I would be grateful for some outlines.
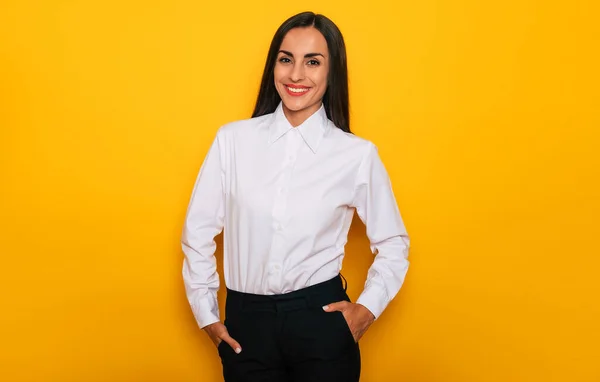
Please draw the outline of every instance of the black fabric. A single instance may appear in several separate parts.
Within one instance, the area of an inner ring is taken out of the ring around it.
[[[222,361],[225,382],[358,382],[360,374],[360,351],[341,312],[325,312],[321,307],[327,304],[343,300],[350,301],[342,282],[342,277],[338,276],[331,280],[297,291],[280,295],[269,296],[248,294],[227,290],[225,324],[231,336],[239,342],[243,350],[239,355],[223,340],[217,348]]]

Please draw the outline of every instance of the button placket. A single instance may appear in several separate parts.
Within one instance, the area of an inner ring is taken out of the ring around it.
[[[286,137],[286,147],[285,151],[287,158],[283,163],[283,169],[279,180],[277,183],[277,190],[274,202],[273,215],[273,219],[275,223],[275,230],[281,230],[285,219],[285,215],[287,204],[289,186],[291,182],[292,174],[296,159],[296,153],[299,148],[299,141],[301,138],[295,128]]]
[[[287,207],[288,195],[298,151],[300,147],[301,138],[295,129],[286,136],[285,151],[280,177],[276,184],[276,189],[272,214],[274,231],[271,246],[270,255],[269,274],[276,275],[280,277],[275,277],[276,281],[271,278],[272,282],[270,282],[271,288],[278,290],[280,286],[282,274],[282,253],[284,253],[285,238],[283,233]]]

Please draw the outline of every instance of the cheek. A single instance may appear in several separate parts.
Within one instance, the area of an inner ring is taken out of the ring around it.
[[[325,71],[321,73],[320,73],[316,76],[314,80],[315,84],[319,87],[319,91],[320,93],[324,93],[327,87],[327,74],[329,74]]]
[[[276,65],[274,69],[274,79],[276,83],[277,83],[281,82],[285,77],[286,79],[286,74],[287,72],[285,68],[279,65]]]
[[[277,66],[274,68],[274,72],[273,76],[275,84],[277,85],[281,77],[280,71]]]

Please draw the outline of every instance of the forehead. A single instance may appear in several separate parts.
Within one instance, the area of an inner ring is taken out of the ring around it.
[[[327,43],[323,35],[315,27],[299,27],[290,30],[285,36],[279,49],[288,51],[294,54],[303,55],[309,53],[320,53],[326,56],[328,52]]]

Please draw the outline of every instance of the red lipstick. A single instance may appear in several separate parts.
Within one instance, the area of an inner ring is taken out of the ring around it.
[[[304,95],[309,92],[310,87],[301,85],[297,85],[285,84],[286,91],[292,96],[298,97]],[[294,89],[306,89],[306,90],[294,92],[289,88]]]

